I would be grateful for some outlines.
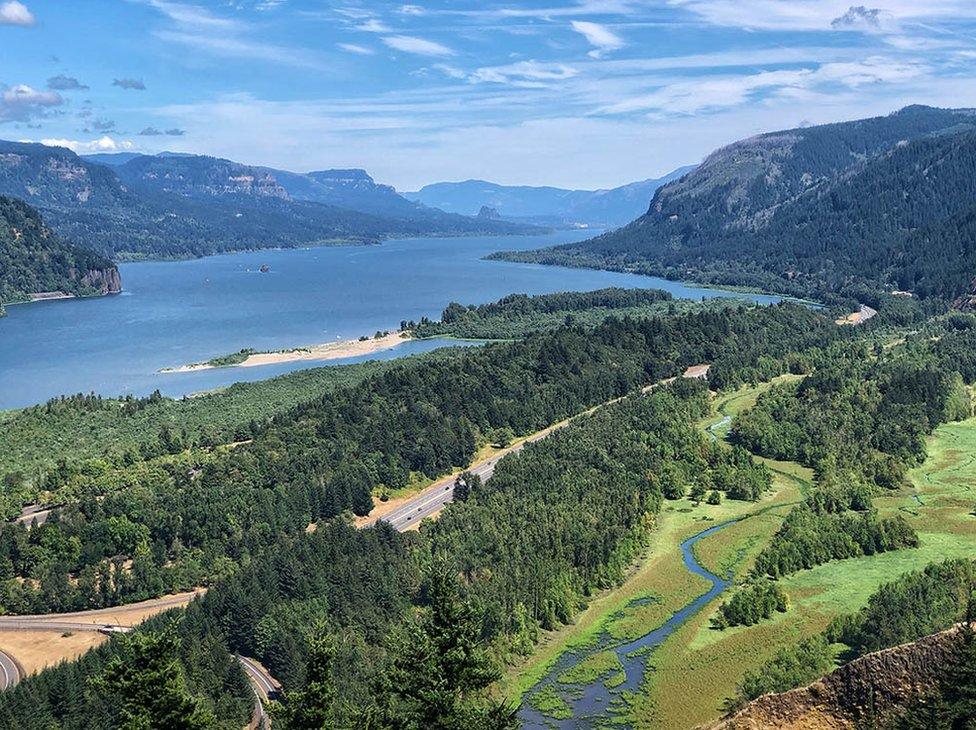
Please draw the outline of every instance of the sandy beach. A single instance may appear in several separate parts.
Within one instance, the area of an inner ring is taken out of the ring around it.
[[[298,361],[323,361],[361,356],[393,348],[410,339],[409,333],[393,332],[378,338],[370,337],[365,340],[345,340],[321,344],[279,352],[257,352],[249,355],[240,363],[219,366],[208,363],[199,363],[164,369],[159,372],[174,373],[192,372],[220,367],[253,367]]]

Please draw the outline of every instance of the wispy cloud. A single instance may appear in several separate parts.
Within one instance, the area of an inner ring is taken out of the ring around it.
[[[393,32],[393,29],[386,24],[375,18],[370,18],[364,22],[360,23],[355,26],[357,30],[374,33],[388,33]]]
[[[270,43],[254,36],[258,35],[257,29],[241,19],[224,17],[200,6],[163,0],[146,0],[147,4],[157,10],[173,23],[175,27],[156,31],[154,35],[162,40],[196,49],[219,57],[249,59],[317,70],[326,70],[330,67],[318,53],[304,48]]]
[[[393,49],[408,53],[424,56],[452,56],[456,54],[451,48],[436,42],[412,36],[404,35],[395,35],[393,36],[387,36],[382,38],[383,43]]]
[[[338,43],[337,47],[348,52],[360,55],[372,55],[376,53],[373,49],[358,44],[346,43]]]
[[[576,76],[578,72],[575,68],[561,63],[542,63],[535,61],[525,61],[499,66],[478,68],[466,78],[473,82],[483,82],[503,84],[509,84],[533,88],[543,87],[552,82],[565,80]]]
[[[15,0],[11,0],[6,2],[0,2],[0,25],[12,25],[24,27],[34,26],[36,23],[36,19],[29,9],[22,3]]]
[[[625,44],[622,38],[605,26],[594,22],[573,20],[570,24],[573,30],[583,35],[594,48],[589,54],[592,58],[599,58],[608,52],[622,48]]]

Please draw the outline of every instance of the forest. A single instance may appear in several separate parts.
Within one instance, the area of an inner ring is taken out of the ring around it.
[[[135,634],[159,643],[165,622],[175,620],[173,641],[208,648],[206,663],[192,651],[174,661],[190,699],[202,708],[234,707],[238,719],[245,714],[238,674],[228,664],[229,651],[259,657],[285,686],[285,698],[275,717],[283,727],[333,726],[423,727],[504,727],[513,709],[490,700],[484,691],[506,659],[531,651],[539,631],[571,620],[595,590],[615,584],[646,539],[664,500],[658,475],[669,462],[681,479],[718,488],[713,475],[721,468],[769,484],[764,468],[709,443],[694,425],[708,410],[708,393],[701,382],[681,381],[645,396],[634,396],[598,410],[500,464],[491,481],[470,480],[471,489],[454,508],[416,534],[398,534],[383,523],[371,530],[355,530],[336,518],[313,531],[278,536],[272,549],[256,554],[237,571],[216,581],[204,598],[179,611],[155,619]],[[24,728],[112,727],[104,694],[78,692],[66,703],[61,688],[95,683],[134,648],[126,639],[116,639],[78,663],[52,668],[0,695],[0,717]],[[444,702],[417,701],[436,676],[445,676]],[[443,649],[419,657],[416,647],[429,643]]]
[[[101,277],[117,271],[111,261],[89,250],[70,245],[60,239],[45,225],[37,211],[25,204],[12,198],[0,196],[0,305],[27,300],[32,293],[47,292],[61,292],[82,296],[102,293]],[[84,279],[87,272],[97,272],[100,279]]]
[[[912,106],[885,117],[765,134],[715,151],[696,171],[658,190],[646,215],[629,225],[585,242],[536,251],[501,254],[501,259],[635,271],[674,279],[749,286],[827,301],[862,287],[878,292],[910,291],[919,296],[951,301],[971,293],[976,254],[972,237],[976,135],[970,114],[964,111]]]
[[[207,583],[246,563],[281,535],[301,532],[310,523],[350,511],[360,516],[371,512],[373,490],[400,489],[412,479],[430,479],[466,465],[489,433],[502,427],[526,435],[593,406],[678,373],[691,364],[711,361],[710,379],[713,388],[772,377],[796,365],[798,357],[816,360],[823,348],[850,336],[813,310],[787,304],[744,311],[732,309],[642,320],[609,320],[590,330],[572,326],[514,343],[492,345],[451,357],[401,364],[279,414],[254,429],[246,442],[211,448],[187,448],[179,433],[163,427],[159,438],[162,454],[115,464],[102,459],[46,473],[44,486],[62,505],[38,528],[9,523],[0,527],[0,603],[7,612],[24,613],[100,607],[147,598],[174,589]]]
[[[701,303],[677,300],[664,290],[608,288],[589,292],[563,292],[532,296],[516,293],[489,304],[465,306],[453,301],[444,310],[438,323],[425,318],[419,322],[407,321],[401,323],[401,330],[409,330],[417,337],[450,337],[495,340],[514,339],[571,324],[594,326],[608,317],[641,317],[678,313],[679,308],[685,311],[701,308]],[[721,300],[718,306],[729,306],[728,300]]]

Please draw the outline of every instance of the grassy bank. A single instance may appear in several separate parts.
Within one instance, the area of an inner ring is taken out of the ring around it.
[[[676,632],[651,659],[658,670],[649,678],[644,694],[635,699],[632,708],[635,727],[687,728],[719,717],[724,698],[732,695],[744,672],[761,666],[777,649],[822,631],[834,617],[857,610],[881,584],[945,558],[976,556],[976,517],[972,516],[976,500],[976,419],[941,426],[928,440],[928,460],[909,474],[911,486],[874,500],[882,516],[902,514],[919,534],[920,545],[917,549],[897,551],[827,563],[781,579],[780,584],[790,598],[790,610],[754,626],[715,631],[708,625],[719,601]],[[761,522],[755,521],[756,533],[732,528],[710,539],[727,543],[724,549],[703,542],[701,557],[706,564],[721,565],[739,550],[755,555],[756,547],[773,533],[759,529]],[[807,478],[800,466],[777,463],[777,480],[786,479],[791,470],[799,480]]]
[[[804,481],[788,475],[776,473],[772,490],[758,503],[727,500],[718,505],[694,504],[687,498],[667,503],[643,556],[623,584],[594,598],[573,624],[545,635],[531,656],[508,671],[501,686],[507,696],[518,700],[545,675],[564,652],[592,645],[604,631],[619,641],[636,639],[664,623],[675,612],[708,590],[711,584],[705,579],[691,573],[684,567],[680,547],[684,540],[711,526],[736,519],[740,522],[701,541],[699,554],[706,569],[723,566],[742,572],[748,560],[761,546],[761,540],[776,531],[783,514],[800,499]],[[725,417],[751,405],[759,394],[772,385],[767,383],[716,398],[713,416],[701,422],[700,427],[706,432]],[[753,546],[743,551],[743,545]]]

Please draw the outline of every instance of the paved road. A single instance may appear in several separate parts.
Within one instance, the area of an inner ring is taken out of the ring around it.
[[[270,699],[274,699],[280,691],[280,685],[258,661],[238,654],[237,659],[241,664],[253,689],[256,699],[255,711],[251,726],[255,728],[263,727],[269,724],[269,719],[265,710],[265,706]]]
[[[44,630],[117,632],[131,628],[133,622],[127,621],[120,623],[116,620],[118,616],[134,609],[148,609],[159,611],[185,605],[194,597],[186,593],[174,596],[167,596],[138,603],[95,610],[56,614],[22,615],[0,616],[0,630]]]
[[[36,505],[28,505],[23,508],[21,514],[14,521],[29,527],[36,520],[38,525],[44,524],[53,508],[54,507],[43,507]]]
[[[13,657],[0,650],[0,690],[4,690],[14,686],[20,681],[21,673],[19,665]]]
[[[381,520],[387,522],[400,532],[415,526],[425,518],[434,515],[453,499],[456,475],[451,475],[440,479],[419,493],[402,506],[381,517],[370,520],[363,526],[372,526]],[[521,451],[527,444],[543,439],[554,431],[568,424],[567,420],[527,438],[519,443],[500,452],[468,468],[467,472],[479,476],[484,482],[491,477],[498,463],[507,456]]]
[[[414,527],[425,518],[436,514],[453,500],[456,475],[451,475],[438,480],[399,507],[386,514],[363,523],[364,528],[374,525],[380,520],[385,521],[401,532]],[[485,482],[492,476],[497,465],[503,458],[520,451],[528,444],[541,440],[570,423],[572,419],[566,419],[527,438],[515,445],[469,467],[467,471],[480,477]],[[701,378],[708,374],[708,364],[689,367],[683,377],[692,378]],[[659,386],[673,382],[677,378],[671,377],[654,384],[643,387],[640,392],[646,394]],[[608,404],[602,404],[584,412],[589,413]],[[623,399],[617,398],[608,403],[613,403]]]

